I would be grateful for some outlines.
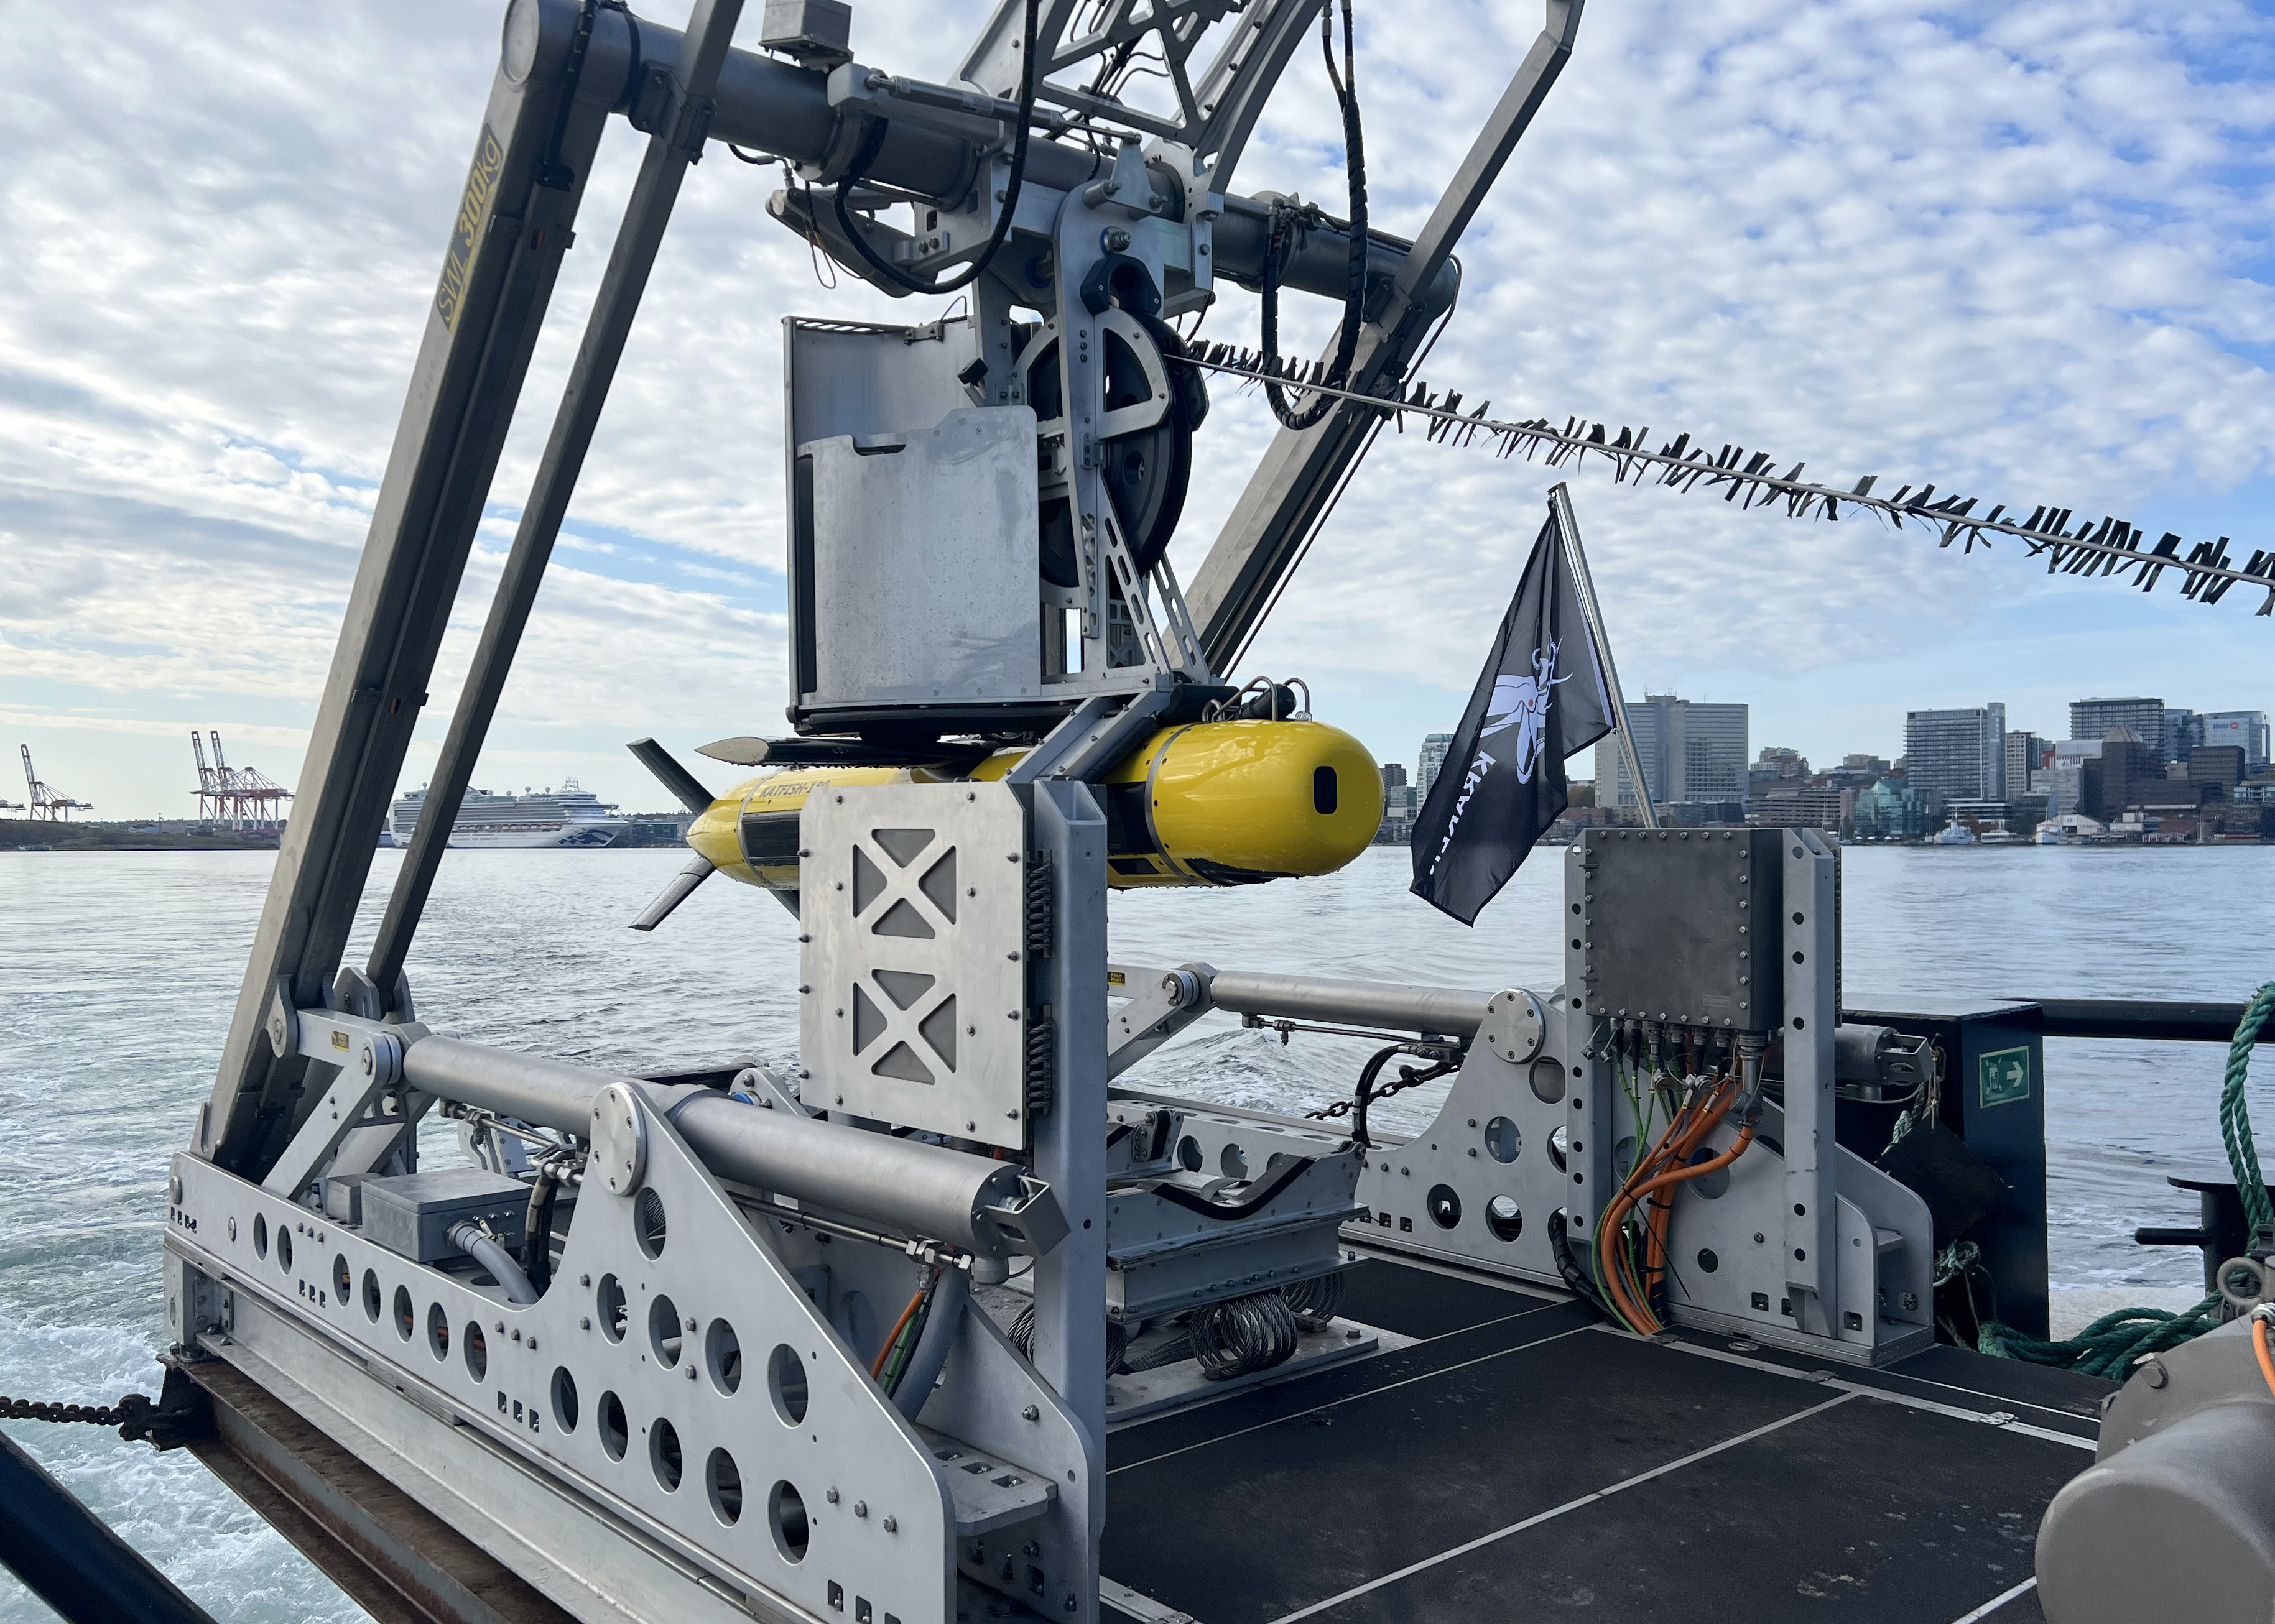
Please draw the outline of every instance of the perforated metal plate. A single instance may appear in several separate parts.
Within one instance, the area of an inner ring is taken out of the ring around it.
[[[844,787],[811,797],[801,817],[804,857],[801,1051],[807,1104],[1015,1149],[1026,1144],[1024,895],[1027,854],[1024,810],[1008,785],[903,783]]]

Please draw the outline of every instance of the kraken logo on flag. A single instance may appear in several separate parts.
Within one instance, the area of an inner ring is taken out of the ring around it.
[[[1515,772],[1520,783],[1529,782],[1546,743],[1546,726],[1556,684],[1571,680],[1571,675],[1553,676],[1559,645],[1553,639],[1533,652],[1531,672],[1523,676],[1497,676],[1487,720],[1480,736],[1488,738],[1515,725],[1519,729]]]
[[[1611,731],[1614,713],[1601,658],[1581,605],[1555,509],[1551,507],[1449,752],[1417,818],[1412,835],[1413,892],[1465,923],[1471,923],[1568,804],[1563,761]]]

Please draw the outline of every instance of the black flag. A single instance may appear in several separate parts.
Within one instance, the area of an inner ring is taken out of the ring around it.
[[[1596,646],[1568,570],[1556,513],[1552,507],[1451,747],[1417,815],[1412,834],[1413,892],[1464,923],[1472,923],[1568,804],[1564,759],[1604,736],[1614,726],[1613,707]]]

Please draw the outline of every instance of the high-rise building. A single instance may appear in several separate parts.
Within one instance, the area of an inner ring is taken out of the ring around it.
[[[1909,712],[1907,720],[1907,757],[1909,783],[1932,813],[1952,800],[2000,801],[2006,797],[2006,706],[1995,702],[1975,707]]]
[[[2247,777],[2256,777],[2266,769],[2270,761],[2270,722],[2266,711],[2236,711],[2207,712],[2201,716],[2203,726],[2202,743],[2206,745],[2240,747],[2244,752]]]
[[[2034,789],[2034,776],[2051,765],[2053,742],[2023,730],[2010,730],[2005,734],[2005,791],[2009,797],[2027,794]]]
[[[1445,760],[1454,739],[1452,733],[1432,733],[1426,735],[1420,750],[1417,766],[1416,785],[1422,797],[1426,798]]]
[[[1647,695],[1642,702],[1626,705],[1626,719],[1652,804],[1735,804],[1742,817],[1748,785],[1749,710],[1746,705],[1689,701],[1674,695]],[[1597,744],[1596,774],[1598,805],[1608,809],[1635,809],[1640,804],[1615,733]]]
[[[2159,760],[2171,759],[2164,751],[2165,739],[2165,703],[2161,699],[2139,697],[2088,699],[2070,703],[2070,738],[2086,741],[2105,739],[2112,729],[2128,729],[2158,754]]]
[[[2168,763],[2187,764],[2195,746],[2203,743],[2204,719],[2201,714],[2185,707],[2166,706],[2162,739],[2164,759]]]
[[[1408,777],[1405,767],[1402,763],[1391,762],[1382,764],[1379,769],[1382,782],[1386,792],[1391,789],[1408,786]]]

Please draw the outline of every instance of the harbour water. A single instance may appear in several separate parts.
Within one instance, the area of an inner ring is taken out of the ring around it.
[[[267,884],[268,853],[0,853],[0,1393],[90,1403],[157,1388],[164,1170],[207,1093]],[[770,899],[721,880],[705,887],[653,936],[624,928],[684,860],[672,850],[454,852],[445,864],[410,970],[420,1018],[452,1035],[623,1069],[790,1054],[795,1046],[797,947],[790,917]],[[2275,971],[2264,921],[2275,912],[2275,848],[1848,850],[1844,860],[1845,984],[1851,1006],[2014,995],[2241,1000]],[[1555,984],[1561,853],[1542,850],[1470,931],[1406,895],[1407,853],[1378,849],[1333,878],[1216,893],[1153,892],[1115,897],[1112,932],[1117,957],[1484,987]],[[2210,1046],[2052,1042],[2046,1046],[2052,1271],[2056,1286],[2171,1302],[2196,1280],[2196,1253],[2133,1246],[2134,1225],[2191,1221],[2193,1200],[2165,1185],[2167,1170],[2221,1158],[2215,1111],[2224,1052]],[[7,1429],[217,1615],[253,1624],[365,1616],[183,1452],[162,1457],[96,1429],[20,1423]],[[1199,1099],[1284,1109],[1311,1109],[1348,1094],[1364,1043],[1298,1036],[1293,1044],[1212,1017],[1130,1078]],[[1427,1120],[1439,1096],[1424,1088],[1377,1108],[1382,1127],[1408,1129]],[[0,1573],[0,1624],[51,1616]],[[401,854],[376,853],[362,932],[374,925]]]

